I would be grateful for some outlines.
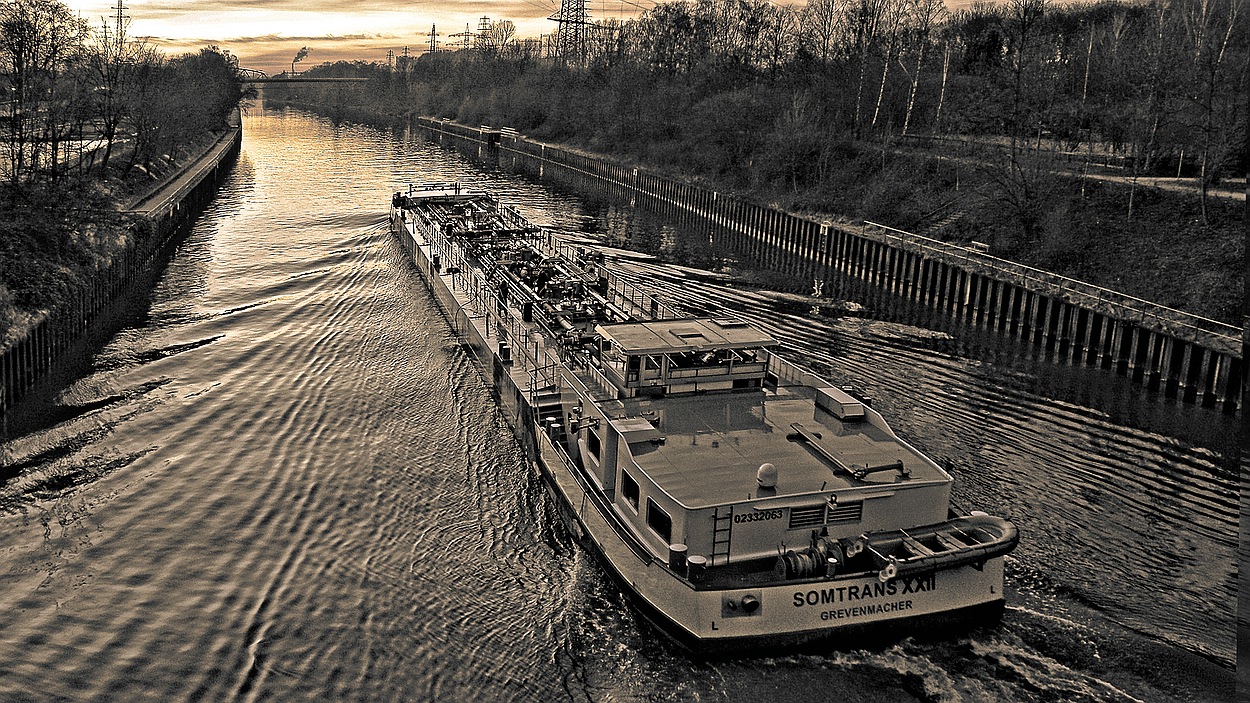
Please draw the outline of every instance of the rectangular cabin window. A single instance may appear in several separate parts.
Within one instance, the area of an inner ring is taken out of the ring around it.
[[[638,483],[626,472],[622,472],[622,495],[637,513],[639,506],[640,493]]]
[[[671,543],[672,522],[671,517],[660,508],[652,499],[648,498],[647,503],[647,511],[646,520],[649,527],[667,543]]]
[[[586,443],[588,451],[596,462],[600,462],[601,445],[601,441],[597,433],[594,429],[587,432],[587,441]]]

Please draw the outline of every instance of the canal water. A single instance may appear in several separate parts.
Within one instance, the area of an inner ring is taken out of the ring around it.
[[[872,301],[813,301],[751,288],[756,276],[715,245],[630,210],[588,201],[470,161],[411,134],[331,122],[302,112],[255,110],[245,118],[243,154],[218,197],[181,245],[147,301],[58,398],[57,421],[8,440],[2,458],[13,477],[0,492],[0,701],[376,701],[983,701],[1232,700],[1238,504],[1236,420],[1206,410],[1155,399],[1116,379],[970,343],[940,324],[907,322]],[[632,610],[619,589],[556,523],[554,509],[474,368],[385,227],[388,195],[406,182],[468,180],[501,192],[533,219],[590,245],[612,245],[612,264],[695,312],[732,312],[755,320],[781,339],[793,359],[868,390],[899,433],[953,469],[961,506],[1011,516],[1022,529],[1022,545],[1008,561],[1008,607],[1000,624],[968,632],[924,633],[889,645],[721,661],[695,661],[664,641]]]

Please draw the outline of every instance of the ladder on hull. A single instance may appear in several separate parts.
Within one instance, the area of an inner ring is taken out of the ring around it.
[[[710,565],[727,564],[729,560],[732,525],[733,510],[731,506],[724,506],[715,508],[713,515],[714,523],[712,553],[710,557]]]

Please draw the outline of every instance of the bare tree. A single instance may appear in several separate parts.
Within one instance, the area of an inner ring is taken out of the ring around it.
[[[769,11],[761,36],[764,44],[761,59],[764,68],[770,76],[775,77],[783,67],[794,55],[799,37],[799,14],[790,7],[768,5]]]
[[[877,46],[887,0],[859,0],[847,8],[849,13],[847,25],[855,50],[855,55],[858,62],[858,74],[856,85],[853,124],[856,134],[860,132],[864,88],[867,81],[870,59]]]
[[[942,110],[945,99],[949,74],[950,58],[951,53],[949,44],[944,44],[943,49],[943,65],[938,100],[935,112],[933,127],[934,132],[940,132],[941,126],[941,122]]]
[[[496,51],[502,51],[513,39],[516,33],[516,26],[511,20],[499,20],[491,23],[488,38],[489,43],[494,47]]]
[[[915,67],[910,76],[911,84],[902,129],[902,133],[905,137],[908,133],[927,49],[931,41],[933,30],[946,14],[943,0],[915,0],[909,17],[913,44],[916,55]],[[943,84],[945,80],[945,68]]]
[[[112,31],[106,19],[88,47],[87,54],[88,73],[94,80],[94,105],[99,136],[104,142],[100,163],[102,173],[108,168],[119,133],[123,117],[124,95],[127,89],[127,82],[134,80],[133,69],[136,59],[142,52],[142,43],[131,42],[126,34],[130,21],[119,22]]]
[[[1149,36],[1144,43],[1144,74],[1137,65],[1129,68],[1137,74],[1146,98],[1137,110],[1140,129],[1145,129],[1144,139],[1139,131],[1134,144],[1127,218],[1132,220],[1139,175],[1144,171],[1149,172],[1154,161],[1158,135],[1165,124],[1176,111],[1174,105],[1181,89],[1177,83],[1183,60],[1183,52],[1179,50],[1178,16],[1172,0],[1155,0],[1151,6]],[[1127,60],[1134,60],[1136,56],[1130,56]]]
[[[1025,125],[1027,121],[1030,130],[1037,130],[1039,148],[1043,109],[1036,104],[1043,87],[1038,82],[1043,69],[1036,57],[1042,54],[1035,45],[1040,44],[1047,0],[1008,0],[1003,20],[1009,51],[1005,68],[1011,104],[1007,119],[1009,145],[1006,169],[990,168],[985,170],[986,177],[995,184],[999,200],[1007,212],[1011,213],[1021,228],[1026,245],[1031,246],[1038,240],[1043,216],[1041,201],[1042,189],[1048,178],[1038,149],[1027,159],[1025,153]]]
[[[596,21],[588,37],[588,62],[593,65],[611,65],[617,63],[626,53],[628,45],[627,37],[620,22],[614,18]]]
[[[10,181],[15,186],[33,177],[45,161],[48,169],[56,170],[59,145],[57,139],[62,133],[60,121],[65,118],[62,101],[65,92],[57,90],[58,81],[78,55],[88,34],[87,26],[64,5],[46,0],[8,0],[0,4],[0,63],[8,83],[10,99],[9,118],[5,127],[7,167]]]
[[[1195,0],[1185,4],[1185,18],[1193,53],[1193,64],[1197,78],[1191,99],[1199,110],[1201,129],[1200,203],[1204,223],[1209,223],[1207,203],[1209,188],[1229,150],[1218,145],[1214,136],[1221,126],[1217,122],[1217,115],[1230,94],[1224,88],[1224,62],[1230,44],[1236,33],[1245,31],[1238,21],[1245,0]],[[1234,96],[1234,110],[1239,100]]]
[[[141,46],[134,53],[132,69],[136,80],[123,86],[121,97],[123,104],[123,125],[132,139],[132,148],[123,172],[141,166],[150,169],[163,144],[168,126],[163,118],[165,111],[161,109],[164,105],[169,92],[164,84],[165,76],[164,59],[153,46]]]
[[[1034,57],[1034,43],[1046,11],[1046,0],[1007,0],[1007,22],[1012,42],[1011,62],[1010,66],[1012,103],[1010,115],[1011,164],[1014,171],[1019,168],[1019,151],[1027,97],[1031,91],[1025,80],[1032,66]]]
[[[763,0],[722,0],[725,18],[721,31],[725,36],[727,45],[724,54],[731,62],[750,69],[755,69],[765,65],[765,58],[770,52],[766,36],[770,22],[774,15],[771,6]]]
[[[884,3],[880,16],[880,31],[885,37],[885,44],[883,52],[881,74],[877,96],[870,125],[872,129],[876,127],[880,113],[889,74],[893,63],[897,60],[906,21],[910,8],[910,2],[895,2]]]
[[[843,6],[843,0],[810,0],[802,10],[800,18],[802,41],[812,54],[823,62],[831,61],[841,49],[840,44],[845,38],[847,14]]]

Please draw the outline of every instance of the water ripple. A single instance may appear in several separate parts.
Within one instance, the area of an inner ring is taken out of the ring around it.
[[[1223,689],[1204,658],[1231,659],[1236,500],[1223,449],[1123,423],[1110,412],[1047,394],[1048,372],[969,356],[952,335],[888,320],[854,305],[822,305],[815,315],[800,301],[727,285],[727,277],[674,268],[635,254],[619,264],[699,310],[732,310],[761,322],[804,364],[866,387],[900,434],[954,468],[959,503],[1012,514],[1026,537],[1007,567],[1013,605],[1000,627],[952,642],[909,640],[885,651],[840,650],[818,655],[717,662],[691,660],[657,637],[595,561],[565,533],[536,471],[520,450],[482,378],[381,221],[389,193],[403,181],[469,180],[502,192],[541,223],[602,242],[645,220],[618,212],[595,215],[574,199],[495,169],[483,169],[414,137],[285,112],[248,116],[241,163],[163,274],[142,324],[121,331],[96,357],[86,376],[63,394],[54,424],[4,444],[0,515],[0,699],[21,701],[486,700],[1026,700],[1183,700]],[[1171,684],[1142,661],[1181,656],[1188,678]],[[678,236],[670,227],[644,235],[662,243]],[[328,166],[308,173],[310,153]]]

